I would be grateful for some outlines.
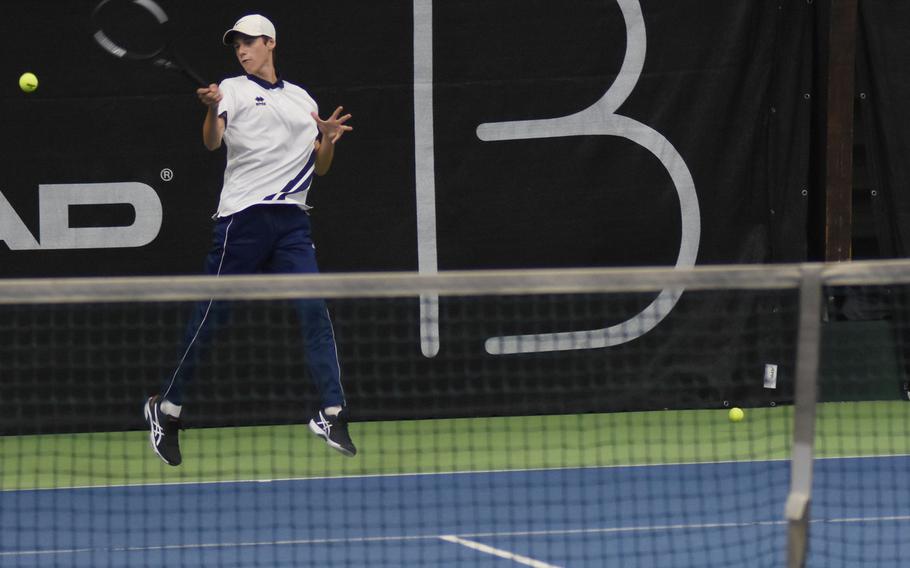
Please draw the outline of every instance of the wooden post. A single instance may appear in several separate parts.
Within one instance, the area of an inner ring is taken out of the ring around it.
[[[851,259],[852,223],[853,150],[854,119],[853,104],[854,95],[857,10],[857,0],[831,0],[830,7],[829,47],[827,92],[826,167],[825,229],[825,261],[845,261]]]

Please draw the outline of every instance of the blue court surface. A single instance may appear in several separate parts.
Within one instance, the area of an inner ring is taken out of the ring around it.
[[[726,463],[385,476],[16,491],[0,492],[0,566],[237,566],[534,566],[539,568],[578,566],[785,566],[786,529],[782,514],[789,483],[789,461],[755,461]],[[810,566],[906,566],[910,545],[904,544],[910,536],[910,456],[816,460]]]

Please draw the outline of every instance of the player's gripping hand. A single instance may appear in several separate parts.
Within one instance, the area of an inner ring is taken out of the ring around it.
[[[215,106],[222,100],[222,95],[218,86],[219,85],[213,83],[206,87],[200,88],[195,91],[200,101],[208,107]]]

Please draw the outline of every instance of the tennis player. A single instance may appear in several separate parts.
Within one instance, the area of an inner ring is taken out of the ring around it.
[[[197,90],[198,98],[207,108],[202,130],[204,145],[211,151],[227,145],[227,161],[215,223],[213,245],[205,261],[208,274],[318,273],[306,199],[314,176],[328,173],[337,143],[352,127],[345,124],[350,118],[339,106],[325,121],[319,117],[317,104],[303,88],[279,78],[275,62],[276,34],[274,24],[260,14],[243,16],[223,35],[223,43],[232,47],[245,74]],[[321,398],[321,408],[309,423],[309,428],[334,449],[349,457],[357,452],[349,434],[347,410],[331,321],[324,300],[299,300],[295,302],[302,323],[306,364]],[[166,378],[158,394],[147,399],[144,411],[153,450],[165,463],[176,466],[182,462],[178,439],[184,387],[193,377],[199,355],[222,316],[225,303],[208,301],[198,303],[186,332],[185,348],[173,374]]]

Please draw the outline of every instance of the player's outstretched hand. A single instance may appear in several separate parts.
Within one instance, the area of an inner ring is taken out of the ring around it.
[[[350,131],[354,128],[345,124],[351,117],[351,113],[339,116],[344,107],[338,106],[330,117],[325,120],[320,119],[316,112],[310,113],[316,121],[319,131],[322,133],[324,141],[328,141],[333,144],[337,142],[345,132]]]
[[[218,86],[219,85],[213,83],[206,87],[200,88],[195,91],[200,101],[207,106],[215,106],[221,101],[222,95]]]

